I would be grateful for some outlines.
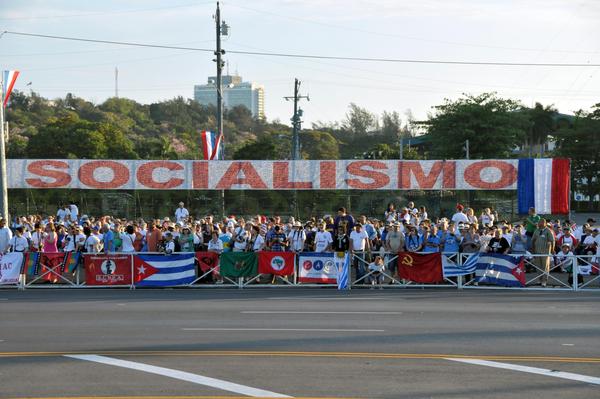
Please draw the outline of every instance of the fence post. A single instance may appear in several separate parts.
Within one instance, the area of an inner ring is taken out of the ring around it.
[[[573,288],[574,292],[579,290],[578,280],[579,272],[578,261],[578,257],[574,256],[572,267],[572,274]]]
[[[243,277],[238,277],[238,287],[239,289],[243,289]]]
[[[347,284],[348,290],[351,290],[352,288],[351,267],[352,269],[352,256],[350,252],[346,252],[346,257],[348,260],[348,265],[347,280]]]
[[[464,289],[463,288],[463,275],[459,275],[458,277],[457,275],[457,288],[460,290]],[[459,266],[462,266],[463,264],[463,257],[461,253],[457,253],[457,262]]]
[[[134,276],[134,255],[129,255],[131,260],[131,281],[130,290],[135,290],[135,286],[134,281],[135,281]]]

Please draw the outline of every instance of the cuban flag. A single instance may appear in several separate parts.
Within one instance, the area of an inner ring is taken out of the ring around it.
[[[5,71],[3,73],[2,87],[3,87],[2,99],[2,103],[3,107],[6,107],[7,103],[16,81],[18,76],[20,72],[16,70],[11,70]]]
[[[221,142],[222,136],[210,131],[202,131],[201,133],[202,147],[204,160],[212,160],[219,159],[219,153]]]
[[[188,254],[162,255],[134,255],[134,276],[135,285],[139,287],[158,287],[187,285],[192,283],[196,278],[195,258],[193,253]]]
[[[519,214],[527,214],[529,209],[533,206],[538,214],[569,214],[570,180],[570,159],[519,159],[518,172],[517,188],[518,196],[518,208]]]
[[[502,254],[484,253],[478,253],[471,256],[468,263],[476,261],[475,268],[476,282],[481,283],[510,287],[524,287],[526,282],[525,278],[524,257],[516,257]]]

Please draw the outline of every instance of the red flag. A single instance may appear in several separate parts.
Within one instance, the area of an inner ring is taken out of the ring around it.
[[[206,273],[212,269],[215,268],[212,272],[212,276],[219,277],[219,254],[215,252],[209,251],[203,251],[201,252],[196,252],[195,256],[202,274]]]
[[[408,280],[419,283],[433,283],[442,282],[443,280],[442,258],[440,253],[424,254],[425,255],[415,253],[401,252],[398,256],[399,274],[402,279]]]
[[[48,281],[55,283],[59,282],[59,276],[62,274],[64,263],[66,259],[66,254],[61,252],[57,253],[41,253],[40,258],[41,272],[42,278]]]
[[[259,252],[258,272],[262,274],[270,274],[282,276],[288,276],[294,274],[295,258],[295,254],[292,252],[264,252]]]
[[[84,265],[86,272],[86,285],[129,285],[132,283],[131,264],[131,255],[90,255],[84,256]]]

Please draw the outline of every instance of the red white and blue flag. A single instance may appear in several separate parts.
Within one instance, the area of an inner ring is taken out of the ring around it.
[[[569,214],[570,174],[570,159],[519,159],[518,172],[517,188],[518,196],[518,209],[520,214],[527,214],[530,207],[535,209],[537,214]]]
[[[17,78],[20,72],[16,70],[3,71],[3,84],[2,103],[3,107],[6,107],[8,100],[13,89]]]
[[[141,287],[158,287],[188,285],[192,283],[196,278],[196,271],[194,253],[188,254],[158,255],[134,255],[134,277],[135,285]]]
[[[508,255],[488,253],[490,254],[477,253],[470,256],[467,263],[475,263],[475,269],[476,281],[479,283],[511,287],[524,287],[526,282],[525,277],[524,259],[522,256],[518,257]]]
[[[222,136],[210,131],[202,131],[201,134],[203,156],[205,160],[219,160],[219,153],[221,142]]]

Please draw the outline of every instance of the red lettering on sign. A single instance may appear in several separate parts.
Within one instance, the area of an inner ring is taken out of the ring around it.
[[[355,176],[363,177],[372,180],[372,182],[365,182],[360,179],[346,179],[346,183],[350,188],[365,189],[379,189],[385,187],[390,181],[389,176],[385,173],[376,170],[387,170],[387,166],[385,163],[377,161],[355,161],[349,163],[346,168],[347,172]]]
[[[312,182],[308,182],[290,181],[289,178],[290,173],[289,168],[289,162],[273,162],[272,171],[273,169],[273,188],[278,189],[311,189],[313,186]]]
[[[42,160],[40,161],[32,161],[27,167],[28,172],[35,175],[54,179],[54,181],[49,182],[45,182],[41,179],[37,178],[27,178],[26,181],[30,186],[38,188],[53,188],[64,187],[70,184],[71,180],[71,176],[67,173],[56,169],[64,169],[68,170],[69,166],[66,162],[54,160]],[[56,168],[54,169],[48,169],[50,168]]]
[[[208,189],[208,162],[194,162],[193,164],[192,189]]]
[[[404,189],[433,189],[441,174],[442,176],[442,188],[451,189],[455,188],[456,184],[456,168],[455,161],[435,161],[427,175],[423,170],[421,162],[417,161],[402,161],[398,163],[398,174],[399,188]],[[414,176],[416,183],[416,187],[412,187],[411,176]]]
[[[464,177],[465,181],[475,188],[488,189],[492,190],[497,189],[501,189],[511,185],[517,180],[517,169],[510,163],[502,161],[487,160],[485,161],[481,161],[475,162],[464,169]],[[497,181],[493,182],[484,181],[481,176],[481,171],[486,168],[494,168],[498,169],[500,173],[500,177]]]
[[[92,161],[82,165],[78,172],[78,179],[84,184],[92,188],[103,189],[115,189],[121,187],[129,181],[130,176],[129,169],[121,163],[114,161],[110,161]],[[113,177],[111,181],[105,182],[98,181],[94,176],[94,171],[101,167],[110,168],[113,172]]]
[[[240,162],[232,162],[231,164],[218,183],[216,187],[218,189],[230,189],[234,185],[249,185],[251,189],[267,189],[267,187],[253,166],[252,162],[246,161]],[[240,172],[244,176],[240,177]]]
[[[138,182],[146,187],[154,189],[168,189],[180,186],[184,181],[184,179],[172,177],[165,182],[156,182],[153,177],[153,173],[155,169],[162,168],[168,169],[170,171],[177,171],[185,169],[181,164],[169,161],[151,161],[141,165],[138,169],[136,175]]]
[[[319,161],[320,179],[320,189],[336,189],[336,161]]]

